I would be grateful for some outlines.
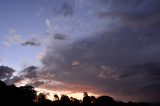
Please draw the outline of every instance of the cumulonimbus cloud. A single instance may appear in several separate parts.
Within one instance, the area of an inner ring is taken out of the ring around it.
[[[134,95],[136,91],[138,92],[142,86],[146,87],[146,85],[155,84],[158,80],[153,80],[152,84],[151,84],[150,79],[146,79],[146,77],[153,76],[159,70],[155,70],[153,74],[149,70],[139,71],[143,68],[138,67],[135,71],[132,66],[136,65],[137,66],[144,64],[151,61],[154,62],[160,62],[158,61],[160,49],[158,48],[160,36],[159,38],[159,28],[160,26],[158,18],[160,17],[158,12],[159,8],[157,4],[158,1],[151,1],[147,0],[141,1],[128,1],[122,0],[122,4],[121,2],[108,1],[107,3],[108,9],[105,9],[104,12],[99,11],[97,14],[97,18],[101,20],[110,20],[110,27],[107,27],[111,30],[104,30],[100,32],[96,32],[96,34],[90,37],[85,38],[71,43],[66,43],[62,42],[56,45],[55,46],[52,40],[42,60],[42,62],[46,68],[46,71],[50,73],[55,75],[54,78],[55,79],[62,82],[75,83],[87,85],[94,87],[100,91],[104,88],[103,93],[108,93],[120,95],[127,96],[134,99],[138,97],[138,94]],[[148,98],[154,101],[158,100],[157,95],[158,91],[154,92],[153,93],[151,88],[151,92],[141,92],[140,96],[147,95],[153,94]],[[155,64],[151,64],[149,67],[152,69]],[[80,64],[73,65],[77,60]],[[140,77],[144,75],[145,77]],[[144,101],[146,97],[144,96]],[[145,10],[149,10],[145,12]]]
[[[123,99],[124,96],[133,100],[140,100],[155,101],[159,101],[159,92],[157,88],[159,88],[159,74],[160,76],[159,70],[160,56],[159,54],[160,50],[159,46],[160,44],[159,27],[160,29],[159,18],[160,18],[159,11],[158,0],[153,1],[149,0],[124,0],[120,1],[102,0],[91,0],[87,2],[94,2],[99,6],[99,1],[102,3],[106,3],[104,9],[96,10],[95,14],[96,20],[95,22],[102,19],[105,24],[103,30],[95,30],[90,24],[90,30],[94,30],[93,36],[85,36],[89,30],[85,32],[81,32],[77,33],[76,37],[72,39],[73,41],[67,39],[63,36],[69,34],[62,33],[65,35],[58,34],[57,37],[52,34],[52,39],[48,40],[49,44],[44,55],[41,60],[43,66],[43,71],[37,71],[37,68],[33,67],[27,68],[21,73],[23,73],[20,78],[26,79],[30,79],[30,83],[36,86],[45,85],[42,87],[50,88],[70,90],[76,89],[69,86],[70,85],[77,85],[80,89],[80,87],[89,89],[91,87],[95,93],[100,93],[113,95],[116,98]],[[64,15],[70,16],[69,10],[63,10],[62,13]],[[48,21],[46,26],[51,27],[50,21]],[[65,5],[64,4],[63,8],[69,9],[71,8]],[[77,35],[81,35],[83,39],[78,39]],[[91,10],[87,13],[94,14]],[[107,21],[109,23],[107,27],[106,26]],[[88,25],[84,23],[84,27]],[[14,79],[18,81],[21,79]],[[92,6],[89,8],[93,8]]]

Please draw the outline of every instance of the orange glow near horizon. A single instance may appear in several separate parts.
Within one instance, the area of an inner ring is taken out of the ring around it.
[[[42,88],[35,88],[35,90],[39,93],[50,94],[46,96],[48,97],[47,98],[51,100],[54,100],[54,96],[56,93],[59,97],[60,99],[61,95],[67,95],[69,97],[73,97],[77,99],[82,100],[83,98],[83,92],[78,92],[64,91],[54,91]],[[92,93],[88,93],[89,96],[92,95],[97,97],[98,95]]]
[[[35,91],[36,90],[38,94],[41,93],[42,93],[46,94],[47,98],[47,99],[54,100],[54,96],[56,93],[59,97],[60,99],[61,95],[67,95],[69,97],[73,97],[77,99],[82,100],[83,98],[83,90],[82,92],[80,91],[76,91],[66,90],[62,90],[60,89],[59,91],[55,90],[57,91],[51,90],[50,90],[46,88],[35,87]],[[23,80],[17,83],[14,84],[18,87],[26,85],[26,84],[31,82],[30,81],[29,79],[24,79],[26,80]],[[100,96],[98,95],[87,91],[88,95],[91,96],[92,95],[96,97],[96,96]]]

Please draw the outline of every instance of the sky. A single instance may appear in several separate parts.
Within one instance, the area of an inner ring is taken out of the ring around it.
[[[13,83],[19,86],[27,84],[33,85],[38,90],[61,94],[70,94],[79,96],[85,91],[94,95],[108,95],[113,97],[116,99],[126,101],[142,101],[155,102],[160,101],[160,54],[160,1],[158,0],[80,0],[1,0],[0,3],[0,79],[9,84]]]

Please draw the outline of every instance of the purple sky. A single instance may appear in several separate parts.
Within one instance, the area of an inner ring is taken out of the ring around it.
[[[144,101],[159,101],[160,95],[159,88],[160,90],[160,19],[160,0],[77,0],[0,0],[0,65],[5,65],[0,67],[0,78],[9,83],[20,83],[27,80],[27,83],[31,84],[39,88],[45,88],[51,90],[78,92],[89,91],[95,94],[106,94],[112,96],[117,99],[123,100]],[[11,70],[9,67],[13,68],[15,71]],[[8,73],[8,77],[3,73]]]

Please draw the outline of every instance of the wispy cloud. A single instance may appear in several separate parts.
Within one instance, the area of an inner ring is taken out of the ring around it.
[[[14,30],[11,29],[9,32],[9,34],[6,38],[6,42],[5,40],[3,44],[8,47],[10,47],[12,45],[18,44],[24,42],[24,38],[18,33]]]
[[[9,47],[13,45],[17,45],[28,46],[26,45],[31,46],[39,46],[41,44],[36,37],[32,37],[32,38],[28,40],[24,38],[25,37],[21,35],[16,31],[12,29],[9,31],[9,35],[5,37],[7,38],[5,40],[3,43],[6,47]]]

